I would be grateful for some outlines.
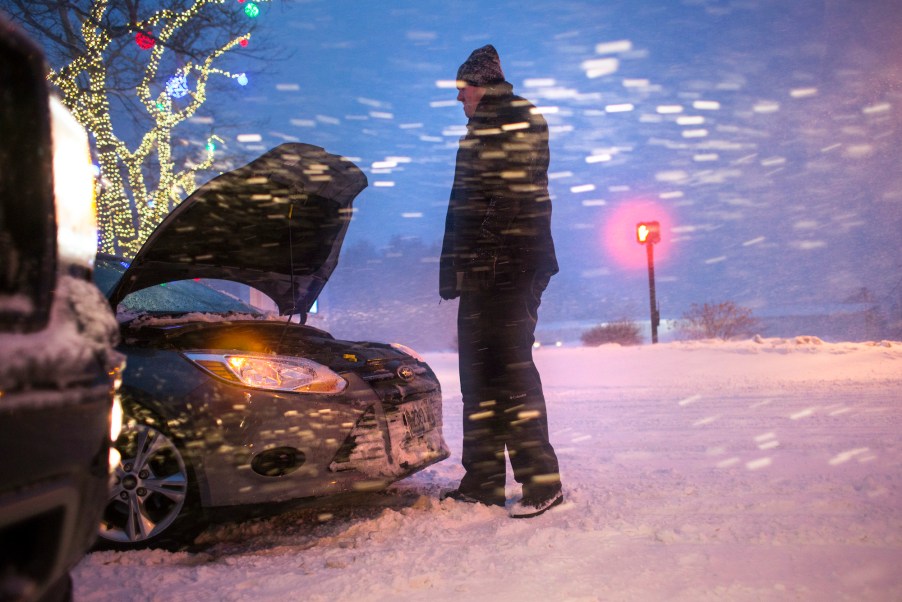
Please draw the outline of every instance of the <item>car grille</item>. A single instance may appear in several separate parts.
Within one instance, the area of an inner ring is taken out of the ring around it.
[[[380,358],[368,360],[359,373],[362,378],[369,382],[394,379],[401,379],[402,370],[409,370],[412,376],[422,375],[427,373],[427,369],[423,366],[414,362],[403,362],[396,360],[388,360]]]

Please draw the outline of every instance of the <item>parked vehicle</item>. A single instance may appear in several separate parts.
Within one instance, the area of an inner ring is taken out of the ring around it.
[[[337,340],[326,332],[305,324],[307,314],[335,267],[352,212],[352,201],[367,184],[364,174],[351,162],[309,144],[283,144],[245,166],[211,180],[174,209],[152,234],[131,262],[108,256],[98,257],[95,278],[117,312],[122,334],[121,351],[129,357],[121,391],[128,423],[116,445],[122,458],[99,532],[103,546],[125,549],[149,546],[176,547],[190,541],[200,528],[205,510],[380,489],[450,455],[442,434],[441,387],[435,375],[419,355],[401,345]],[[242,289],[271,303],[272,312],[261,310]]]
[[[49,96],[42,50],[0,15],[0,284],[0,459],[0,600],[67,600],[72,594],[68,571],[95,542],[97,527],[110,484],[110,466],[119,460],[110,446],[122,422],[115,392],[123,357],[113,349],[118,339],[117,323],[105,299],[90,280],[97,237],[93,200],[93,177],[86,133],[56,98]]]

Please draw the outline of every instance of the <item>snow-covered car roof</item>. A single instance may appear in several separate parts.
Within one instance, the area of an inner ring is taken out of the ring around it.
[[[275,302],[281,314],[308,312],[334,270],[350,219],[353,199],[367,186],[366,176],[353,162],[315,146],[301,143],[285,143],[269,151],[247,165],[216,177],[197,189],[162,221],[137,254],[122,278],[109,295],[114,308],[127,294],[162,283],[195,278],[221,279],[242,283],[262,291]]]

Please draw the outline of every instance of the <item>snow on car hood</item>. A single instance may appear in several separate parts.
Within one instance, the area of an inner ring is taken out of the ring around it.
[[[353,162],[315,146],[299,143],[285,143],[269,151],[247,165],[216,177],[199,188],[170,213],[150,236],[110,295],[113,308],[129,293],[162,283],[195,278],[209,278],[234,281],[254,287],[275,300],[281,314],[307,312],[333,272],[350,219],[353,199],[367,186],[367,178]]]

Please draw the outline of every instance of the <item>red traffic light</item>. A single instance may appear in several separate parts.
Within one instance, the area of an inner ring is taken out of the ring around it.
[[[641,222],[636,226],[637,241],[641,244],[653,244],[661,242],[660,229],[660,224],[656,221],[651,221],[649,222]]]

